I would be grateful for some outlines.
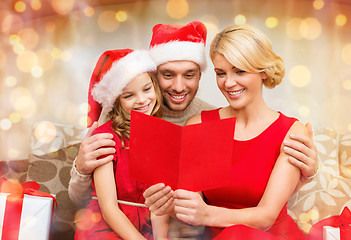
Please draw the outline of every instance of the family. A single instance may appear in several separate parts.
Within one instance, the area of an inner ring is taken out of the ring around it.
[[[269,38],[254,26],[247,24],[230,26],[217,34],[210,45],[210,55],[216,76],[217,86],[230,105],[218,109],[196,97],[202,73],[206,67],[205,49],[207,30],[204,24],[197,20],[183,26],[160,24],[154,26],[149,50],[120,49],[107,51],[101,55],[92,74],[89,90],[89,130],[80,147],[78,155],[73,164],[69,186],[69,196],[76,204],[87,208],[84,216],[79,223],[75,239],[253,239],[307,239],[287,213],[286,204],[291,195],[312,178],[316,172],[317,156],[311,125],[304,125],[295,118],[287,116],[268,107],[263,98],[262,87],[273,88],[280,84],[285,74],[284,60],[273,51]],[[222,188],[196,192],[171,188],[162,183],[149,186],[130,177],[128,168],[130,121],[131,110],[158,117],[179,125],[195,124],[212,120],[236,117],[236,125],[234,137],[236,159],[232,167],[231,185]]]

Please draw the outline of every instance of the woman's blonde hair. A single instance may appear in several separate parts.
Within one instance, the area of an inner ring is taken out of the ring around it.
[[[211,44],[210,51],[210,56],[213,62],[216,53],[222,54],[232,65],[241,70],[253,73],[263,72],[267,74],[267,78],[263,80],[263,84],[268,88],[273,88],[279,84],[280,84],[285,74],[284,62],[282,58],[273,52],[271,42],[268,37],[259,30],[253,26],[248,24],[243,24],[241,25],[236,25],[228,27],[216,35]]]
[[[120,96],[118,96],[115,102],[114,107],[110,112],[108,116],[108,118],[112,120],[113,121],[112,126],[113,129],[117,134],[120,138],[122,143],[122,148],[126,148],[124,146],[124,138],[128,138],[129,140],[130,134],[130,114],[126,113],[122,107],[121,108],[120,100]],[[162,97],[158,82],[153,72],[147,72],[150,77],[155,91],[156,99],[156,103],[150,115],[158,117],[162,117]]]

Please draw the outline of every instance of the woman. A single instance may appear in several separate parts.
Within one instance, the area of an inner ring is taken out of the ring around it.
[[[229,106],[208,112],[204,112],[189,119],[188,124],[194,124],[213,119],[236,117],[236,127],[234,137],[234,143],[235,158],[232,168],[233,176],[231,180],[232,184],[227,187],[196,193],[184,190],[177,190],[168,194],[173,196],[173,201],[171,205],[172,213],[176,218],[189,224],[208,226],[208,232],[211,239],[305,239],[306,237],[287,213],[286,204],[298,184],[300,176],[300,170],[289,163],[288,156],[283,150],[283,140],[289,140],[290,134],[302,134],[308,136],[308,132],[304,125],[296,120],[271,109],[267,106],[263,98],[262,89],[263,85],[269,88],[273,88],[281,82],[285,72],[283,60],[273,52],[270,41],[266,36],[253,26],[247,25],[229,26],[216,35],[211,45],[210,54],[217,77],[217,85],[228,102]]]

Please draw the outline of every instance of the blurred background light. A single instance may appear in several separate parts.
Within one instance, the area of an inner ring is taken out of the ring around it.
[[[347,22],[347,17],[343,14],[338,14],[335,20],[336,24],[340,26],[344,26]]]
[[[245,16],[240,14],[240,15],[235,16],[234,21],[235,24],[245,24],[246,22],[246,17]]]
[[[120,23],[116,20],[114,11],[105,11],[101,13],[98,20],[98,25],[102,31],[107,32],[113,32],[119,27]]]
[[[172,18],[177,19],[181,19],[187,16],[189,12],[189,4],[187,0],[168,0],[166,7],[167,14]]]
[[[309,69],[306,66],[302,65],[297,65],[292,68],[289,73],[289,80],[290,82],[293,86],[301,88],[306,86],[311,80],[311,73]]]
[[[121,10],[119,11],[115,14],[116,21],[117,20],[119,22],[123,22],[127,21],[128,17],[128,15],[126,11]]]
[[[275,17],[270,17],[266,19],[265,24],[268,28],[273,28],[277,26],[278,24],[278,19]]]
[[[301,22],[300,29],[302,36],[308,39],[313,40],[317,38],[321,35],[322,27],[320,23],[317,19],[310,17],[305,19]]]

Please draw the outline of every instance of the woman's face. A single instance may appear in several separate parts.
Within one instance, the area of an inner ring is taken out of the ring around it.
[[[156,103],[156,95],[154,87],[151,79],[148,73],[142,73],[130,81],[127,85],[123,90],[122,94],[120,96],[120,103],[122,107],[126,113],[131,114],[131,110],[137,111],[146,114],[150,115]]]
[[[217,84],[220,90],[229,103],[233,108],[238,110],[246,107],[253,102],[258,99],[262,99],[262,89],[263,79],[267,77],[264,73],[249,73],[237,68],[230,63],[222,54],[217,53],[213,59],[214,69],[216,73]]]

